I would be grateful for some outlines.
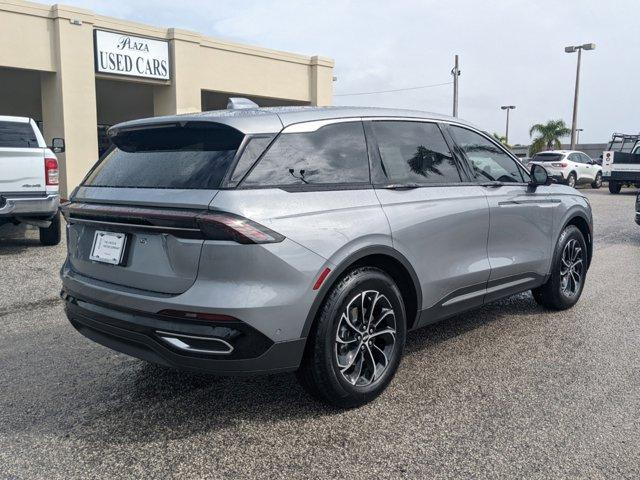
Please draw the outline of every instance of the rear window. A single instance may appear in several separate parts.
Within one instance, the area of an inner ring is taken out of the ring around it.
[[[190,122],[185,125],[158,126],[118,132],[111,139],[115,146],[100,161],[84,182],[85,186],[104,187],[139,188],[194,189],[214,189],[219,187],[231,165],[243,138],[242,133],[228,126],[207,122]]]
[[[38,148],[38,142],[30,123],[23,123],[2,121],[0,124],[0,147],[9,148]]]
[[[559,161],[563,159],[563,155],[561,154],[549,153],[543,153],[541,154],[537,154],[532,157],[531,161],[548,162],[555,162]]]

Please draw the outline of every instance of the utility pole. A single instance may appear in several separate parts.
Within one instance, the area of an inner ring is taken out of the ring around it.
[[[509,128],[509,114],[510,110],[517,108],[513,105],[504,105],[500,107],[502,110],[506,110],[506,123],[505,138],[505,142],[508,146]]]
[[[460,76],[459,63],[459,56],[456,54],[454,58],[454,68],[450,71],[454,78],[453,81],[453,117],[458,117],[458,77]]]
[[[578,52],[576,75],[574,98],[572,123],[571,134],[571,149],[574,150],[576,146],[576,140],[577,114],[579,90],[581,59],[582,50],[591,50],[595,49],[595,44],[590,43],[577,46],[571,46],[565,47],[565,53],[571,53]]]

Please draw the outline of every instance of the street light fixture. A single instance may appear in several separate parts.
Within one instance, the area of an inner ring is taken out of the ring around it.
[[[509,126],[509,111],[516,108],[514,105],[505,105],[500,107],[502,110],[506,110],[507,115],[506,118],[506,125],[505,138],[505,142],[508,146]]]
[[[580,131],[581,132],[585,130],[582,128],[576,128],[577,136],[577,140],[576,142],[578,146],[580,143],[579,139],[580,135]]]
[[[576,76],[574,99],[572,124],[571,133],[571,150],[575,149],[576,141],[577,110],[579,89],[581,58],[582,50],[594,50],[596,46],[594,43],[588,43],[582,45],[565,47],[565,53],[571,53],[578,52]]]

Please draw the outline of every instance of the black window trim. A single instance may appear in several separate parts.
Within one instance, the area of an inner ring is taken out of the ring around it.
[[[378,142],[376,137],[370,126],[373,122],[384,121],[427,123],[434,124],[439,130],[454,160],[460,178],[460,182],[424,182],[413,188],[445,187],[458,186],[474,186],[478,184],[472,181],[463,165],[462,160],[451,147],[451,143],[447,136],[443,130],[441,120],[415,117],[367,117],[362,119],[365,126],[365,133],[368,137],[367,142],[371,144],[371,148],[369,152],[371,167],[371,175],[372,183],[374,188],[390,188],[396,185],[386,179],[382,181],[384,174],[381,167],[382,163]]]
[[[359,117],[346,117],[341,118],[318,120],[312,120],[289,125],[276,134],[273,139],[235,187],[229,187],[240,190],[280,189],[289,192],[335,191],[348,190],[363,190],[373,188],[372,183],[372,174],[371,157],[369,149],[369,144],[363,120]],[[287,131],[288,127],[313,123],[320,125],[316,130],[326,126],[341,123],[360,123],[363,129],[363,135],[365,139],[365,148],[367,155],[369,171],[369,180],[362,182],[347,182],[320,184],[287,184],[265,185],[243,185],[246,179],[258,165],[262,159],[280,137],[285,134],[304,133]],[[253,136],[266,136],[261,134]]]
[[[271,148],[271,146],[279,135],[278,133],[261,133],[257,134],[245,134],[243,139],[230,166],[221,183],[220,189],[233,189],[239,186],[258,163],[266,152]],[[242,177],[241,179],[236,182],[232,182],[231,180],[239,161],[248,145],[251,140],[258,138],[270,138],[271,140],[257,158],[252,165]]]
[[[472,163],[466,154],[453,138],[451,134],[452,139],[456,144],[457,148],[464,157],[471,172],[473,172],[473,176],[476,180],[475,185],[490,185],[494,186],[507,185],[518,185],[529,186],[529,181],[525,180],[531,177],[529,173],[517,157],[506,149],[502,144],[498,142],[485,132],[482,131],[461,123],[450,121],[443,121],[444,124],[457,127],[468,130],[481,136],[500,149],[504,153],[513,160],[523,176],[523,182],[480,181],[481,179],[475,174]]]

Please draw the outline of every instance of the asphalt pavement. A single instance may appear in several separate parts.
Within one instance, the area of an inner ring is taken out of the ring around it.
[[[340,411],[323,406],[306,395],[291,374],[249,378],[217,377],[185,373],[155,366],[112,351],[83,338],[66,320],[59,297],[58,270],[64,258],[64,246],[40,247],[35,230],[0,226],[0,479],[109,478],[581,478],[640,478],[640,227],[633,222],[634,190],[611,196],[605,188],[598,191],[584,189],[593,206],[595,226],[595,254],[581,301],[566,312],[547,312],[535,304],[530,294],[521,294],[410,334],[403,363],[390,387],[377,401],[356,410]]]

